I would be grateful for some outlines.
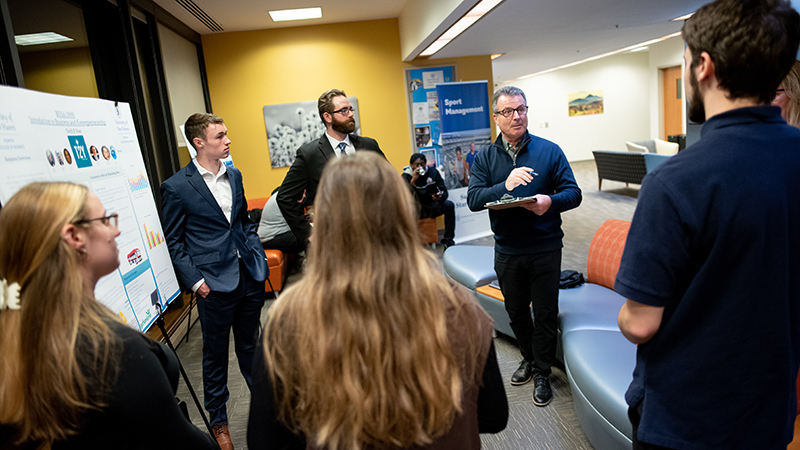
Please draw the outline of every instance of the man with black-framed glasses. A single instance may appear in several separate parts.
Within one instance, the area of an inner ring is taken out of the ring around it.
[[[511,385],[522,385],[534,378],[533,403],[538,406],[546,406],[553,399],[548,376],[556,359],[558,299],[563,231],[561,227],[560,213],[578,206],[583,197],[564,154],[558,145],[528,133],[528,108],[524,92],[519,88],[508,86],[495,91],[492,101],[495,122],[501,132],[494,144],[477,154],[471,169],[468,192],[468,206],[473,211],[483,210],[485,204],[499,200],[505,195],[516,197],[536,196],[536,202],[523,204],[518,207],[489,211],[491,226],[495,236],[495,267],[511,326],[517,340],[523,359],[511,379]],[[533,306],[533,318],[529,304]]]
[[[306,194],[305,206],[313,205],[318,183],[326,163],[331,159],[364,150],[374,151],[383,154],[376,140],[353,134],[355,127],[354,109],[343,90],[331,89],[322,94],[318,100],[319,116],[326,128],[326,133],[317,140],[302,145],[297,151],[295,160],[284,178],[277,197],[277,203],[287,223],[297,239],[305,249],[311,232],[311,227],[304,213],[303,195]]]

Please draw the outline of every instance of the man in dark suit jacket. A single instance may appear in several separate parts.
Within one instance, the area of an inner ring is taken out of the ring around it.
[[[264,303],[264,283],[269,271],[255,226],[248,218],[241,173],[235,168],[227,166],[220,161],[228,156],[230,143],[223,120],[213,114],[194,114],[185,123],[187,141],[197,150],[197,157],[161,185],[162,203],[162,223],[173,265],[182,285],[196,292],[203,335],[203,378],[205,404],[215,436],[222,450],[233,449],[227,426],[226,402],[229,396],[227,386],[229,336],[232,327],[239,366],[247,384],[251,384],[250,371],[255,350],[261,310]]]
[[[300,201],[306,191],[307,205],[313,204],[321,174],[327,162],[333,158],[363,150],[375,151],[384,155],[375,139],[350,134],[355,130],[355,122],[352,105],[343,91],[336,89],[332,89],[323,93],[318,100],[318,109],[320,117],[326,127],[326,133],[317,140],[306,143],[297,150],[295,160],[284,179],[280,188],[277,200],[280,210],[298,241],[306,247],[312,230],[304,215],[303,206]]]

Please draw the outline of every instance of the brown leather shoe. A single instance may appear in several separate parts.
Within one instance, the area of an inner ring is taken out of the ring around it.
[[[212,430],[215,437],[221,450],[234,450],[227,424],[220,424],[212,427]]]

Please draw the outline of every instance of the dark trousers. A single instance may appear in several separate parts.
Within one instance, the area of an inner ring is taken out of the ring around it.
[[[437,201],[427,204],[421,206],[420,214],[420,218],[434,218],[444,214],[445,229],[444,234],[444,239],[451,240],[454,238],[455,222],[455,207],[453,202],[448,200],[442,201]]]
[[[240,258],[239,262],[240,278],[239,284],[234,291],[226,293],[212,291],[204,298],[197,296],[199,317],[201,322],[203,338],[203,379],[205,408],[209,413],[211,425],[227,424],[227,413],[225,405],[229,397],[227,385],[229,358],[229,341],[231,330],[233,331],[235,350],[240,370],[248,386],[251,386],[251,367],[257,344],[261,310],[264,304],[264,283],[255,281]]]
[[[633,450],[671,450],[670,448],[639,441],[637,435],[642,412],[642,401],[641,401],[634,407],[629,407],[628,411],[628,415],[632,425],[632,446]]]
[[[305,249],[302,243],[298,242],[296,237],[292,231],[287,231],[287,232],[279,234],[267,241],[262,243],[262,247],[265,249],[274,249],[279,250],[285,253],[298,253],[304,251]]]
[[[534,372],[546,375],[550,374],[552,365],[556,362],[558,307],[558,293],[560,277],[561,248],[550,252],[520,255],[511,255],[495,252],[495,269],[504,299],[504,304],[510,320],[510,325],[516,336],[521,353],[525,360],[534,362]],[[531,304],[533,308],[533,319],[531,315]]]

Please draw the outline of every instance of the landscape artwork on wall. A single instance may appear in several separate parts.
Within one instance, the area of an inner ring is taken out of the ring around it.
[[[592,91],[583,91],[568,94],[569,117],[596,114],[602,114],[604,110],[603,101],[603,90],[594,90]]]

